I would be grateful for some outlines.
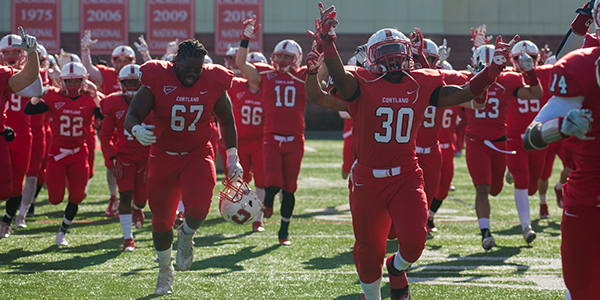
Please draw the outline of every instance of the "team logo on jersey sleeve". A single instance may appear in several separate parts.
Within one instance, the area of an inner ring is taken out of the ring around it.
[[[121,110],[123,111],[119,111],[116,113],[116,117],[119,119],[124,115],[125,111],[126,110]]]
[[[66,103],[64,102],[59,102],[55,103],[55,108],[58,110]]]
[[[267,76],[268,79],[270,79],[278,75],[274,73],[268,73]]]
[[[172,92],[178,87],[175,86],[164,86],[164,91],[166,96],[167,95]]]

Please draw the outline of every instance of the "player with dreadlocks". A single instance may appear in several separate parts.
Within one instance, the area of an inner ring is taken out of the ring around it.
[[[211,135],[209,122],[213,112],[220,124],[220,128],[227,150],[228,179],[235,181],[243,173],[237,154],[237,135],[230,100],[226,92],[231,87],[233,73],[220,65],[212,64],[205,64],[206,49],[198,40],[191,39],[181,42],[172,62],[153,60],[147,62],[140,67],[140,79],[141,87],[132,101],[125,122],[125,128],[143,145],[151,145],[148,166],[148,202],[152,215],[153,239],[159,265],[159,272],[155,293],[159,295],[171,294],[174,274],[171,255],[174,236],[172,228],[175,220],[178,203],[181,197],[185,207],[185,219],[178,233],[176,265],[181,270],[188,270],[193,260],[193,234],[202,225],[209,211],[216,181],[215,165],[212,156],[212,146],[209,142]],[[151,113],[152,125],[143,125],[142,121]]]

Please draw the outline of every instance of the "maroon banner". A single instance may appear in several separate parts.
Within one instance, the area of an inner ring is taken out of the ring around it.
[[[60,28],[61,20],[60,0],[12,0],[11,7],[12,16],[11,21],[11,33],[18,34],[18,27],[23,26],[25,33],[36,37],[38,42],[45,47],[48,53],[58,53],[61,46],[60,38],[61,26]]]
[[[257,15],[257,23],[263,25],[263,0],[215,0],[215,18],[215,55],[225,55],[229,47],[238,47],[240,42],[243,28],[243,20],[252,19],[253,15]],[[263,30],[264,26],[261,26],[250,41],[249,47],[249,51],[263,51]]]
[[[195,0],[189,0],[167,1],[163,0],[151,0],[146,2],[146,33],[145,38],[147,42],[150,53],[164,55],[168,43],[177,39],[180,42],[187,39],[194,38],[195,34]]]
[[[97,39],[99,41],[91,47],[91,54],[110,55],[115,47],[122,45],[129,45],[129,0],[82,0],[80,3],[80,39],[83,38],[85,30],[91,30],[91,40]]]

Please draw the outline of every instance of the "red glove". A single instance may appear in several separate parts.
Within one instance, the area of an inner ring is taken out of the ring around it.
[[[499,35],[496,40],[494,54],[492,58],[492,62],[491,65],[496,65],[501,72],[504,69],[508,63],[511,54],[510,50],[514,43],[519,40],[520,37],[517,33],[513,38],[508,44],[502,42],[502,37]]]
[[[335,31],[336,28],[339,23],[336,18],[337,13],[335,11],[335,6],[331,6],[326,10],[321,2],[319,3],[320,15],[321,15],[319,23],[319,27],[321,30],[321,37],[323,41],[323,46],[325,47],[335,41],[337,37]]]
[[[469,82],[469,86],[471,93],[478,96],[483,94],[487,89],[496,79],[501,73],[504,68],[507,64],[510,56],[510,49],[515,42],[519,39],[519,35],[515,35],[511,41],[507,44],[502,42],[502,37],[499,35],[496,40],[494,55],[491,64],[482,71],[473,77]],[[481,103],[485,102],[484,98],[480,97],[475,99],[476,102]]]
[[[582,36],[586,34],[593,21],[592,18],[592,11],[594,0],[591,0],[582,7],[576,10],[577,15],[571,24],[571,28],[573,33],[577,35]]]
[[[477,48],[480,46],[487,44],[492,38],[493,36],[491,35],[486,37],[486,25],[484,24],[478,27],[477,27],[475,31],[471,28],[472,39],[474,47]]]
[[[317,48],[318,48],[316,40],[315,42],[314,40],[312,50],[307,54],[306,59],[306,64],[308,68],[307,71],[308,74],[313,75],[317,74],[320,67],[323,64],[324,58],[323,54],[319,53]]]
[[[112,172],[115,178],[117,179],[121,179],[123,175],[123,172],[122,163],[119,157],[115,156],[112,156],[110,159],[113,167],[112,170]]]
[[[412,54],[415,55],[423,56],[424,42],[422,31],[421,32],[420,28],[414,27],[415,31],[411,32],[410,35],[410,39],[412,47]]]
[[[248,19],[243,22],[243,25],[242,40],[246,40],[249,41],[254,33],[259,29],[261,25],[259,24],[255,26],[256,22],[256,15],[253,15],[253,19]]]
[[[322,53],[323,51],[323,41],[321,37],[322,29],[321,31],[320,25],[320,21],[319,19],[315,19],[315,32],[308,30],[307,31],[307,32],[314,40],[316,42],[317,52]],[[313,46],[314,48],[314,43]]]

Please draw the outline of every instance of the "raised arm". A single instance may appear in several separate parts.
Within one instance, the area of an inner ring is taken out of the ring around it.
[[[103,82],[103,77],[98,68],[92,64],[90,49],[98,40],[91,40],[91,30],[84,30],[84,36],[81,41],[81,57],[82,63],[86,68],[90,76],[90,79],[98,85],[101,86]]]
[[[323,90],[320,82],[318,78],[319,69],[323,62],[323,55],[318,53],[315,45],[309,54],[307,54],[306,61],[308,68],[308,75],[305,84],[305,91],[307,96],[307,100],[315,105],[333,110],[342,111],[347,111],[347,107],[344,102],[340,101]]]
[[[138,42],[134,42],[134,44],[139,53],[141,54],[144,61],[145,62],[152,59],[149,52],[147,42],[146,42],[143,34],[138,37],[139,43]]]
[[[515,96],[520,99],[540,99],[543,95],[543,89],[539,82],[539,81],[532,57],[525,52],[519,57],[518,62],[528,78],[529,84],[528,86],[518,88]]]
[[[22,70],[9,78],[8,83],[13,92],[16,93],[28,87],[38,79],[40,66],[39,59],[37,52],[37,42],[35,37],[25,34],[22,27],[19,27],[19,33],[22,39],[22,43],[16,46],[24,50],[27,54],[27,61]]]
[[[258,86],[261,82],[262,78],[259,72],[253,64],[247,62],[248,48],[250,40],[253,34],[260,28],[260,24],[255,26],[256,18],[255,14],[252,19],[245,20],[243,23],[244,28],[242,35],[242,40],[236,56],[236,65],[248,80],[251,83]]]

